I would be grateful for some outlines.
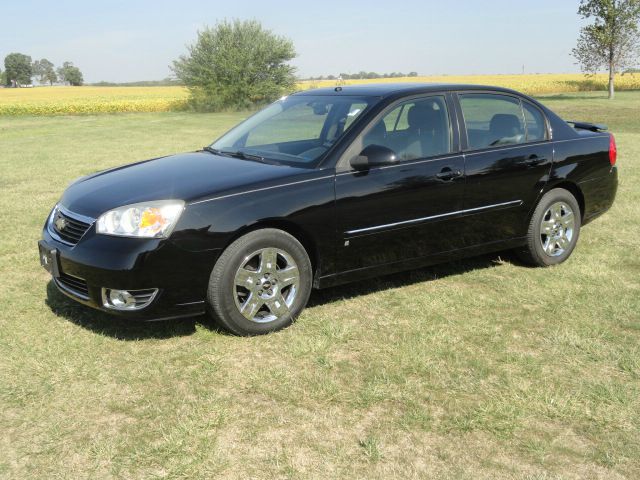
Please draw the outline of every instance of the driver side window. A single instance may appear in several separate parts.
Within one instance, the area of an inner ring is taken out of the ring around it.
[[[407,161],[451,153],[451,133],[449,117],[444,96],[432,96],[425,98],[412,100],[398,105],[382,117],[363,137],[363,149],[371,145],[379,145],[391,149],[397,156],[400,161]]]

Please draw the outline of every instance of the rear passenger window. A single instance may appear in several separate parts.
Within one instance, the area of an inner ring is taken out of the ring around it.
[[[363,148],[373,144],[384,146],[394,151],[400,160],[411,160],[430,157],[445,154],[451,152],[451,134],[449,118],[445,98],[441,96],[432,96],[424,98],[401,103],[373,125],[363,137]]]
[[[527,137],[527,141],[531,142],[545,140],[547,136],[546,133],[546,126],[544,117],[540,110],[527,102],[522,102],[526,126]]]
[[[468,141],[470,149],[477,149],[523,143],[526,141],[526,136],[522,111],[519,100],[509,96],[493,94],[462,94],[460,100],[467,132]]]

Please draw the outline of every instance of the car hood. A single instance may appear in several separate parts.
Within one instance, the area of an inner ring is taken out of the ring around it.
[[[235,192],[244,188],[253,188],[257,185],[277,183],[279,179],[311,173],[309,169],[267,164],[254,161],[215,155],[208,152],[194,152],[158,158],[123,166],[82,177],[68,187],[60,201],[61,205],[72,212],[94,218],[113,208],[129,204],[153,200],[180,199],[189,202],[228,192]]]

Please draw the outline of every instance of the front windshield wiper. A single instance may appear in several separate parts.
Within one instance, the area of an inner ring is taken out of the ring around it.
[[[221,150],[208,146],[207,146],[202,149],[204,150],[217,155],[221,155],[228,156],[245,160],[251,160],[256,161],[267,164],[279,164],[276,161],[268,160],[263,157],[259,155],[249,153],[245,151],[239,150]]]
[[[218,155],[222,153],[220,151],[209,146],[205,146],[202,150],[214,154]]]

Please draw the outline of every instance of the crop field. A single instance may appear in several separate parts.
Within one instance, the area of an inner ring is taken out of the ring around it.
[[[13,89],[0,89],[0,115],[56,115],[110,113],[139,112],[155,112],[177,110],[183,109],[188,95],[187,88],[174,86],[142,87],[100,87],[84,86],[80,87],[60,86]]]
[[[530,95],[537,95],[553,93],[563,93],[597,91],[606,91],[608,82],[608,76],[603,74],[588,77],[582,74],[525,74],[523,75],[472,75],[450,76],[427,76],[392,78],[349,80],[342,81],[330,80],[305,81],[298,84],[301,89],[324,87],[339,85],[348,85],[372,83],[403,82],[456,83],[467,84],[494,85],[517,90]],[[630,90],[640,90],[640,73],[620,75],[616,79],[616,88],[621,91]]]
[[[93,171],[161,155],[198,149],[244,117],[246,113],[199,114],[183,112],[127,113],[109,115],[0,117],[0,279],[0,479],[100,478],[245,479],[412,479],[435,478],[488,479],[640,479],[640,92],[621,92],[613,102],[600,93],[564,93],[540,98],[565,118],[608,123],[618,140],[620,183],[617,200],[611,211],[583,229],[577,249],[567,263],[547,270],[524,267],[504,252],[312,293],[309,306],[293,327],[265,337],[239,338],[220,333],[205,316],[173,323],[129,324],[75,304],[57,291],[38,262],[37,244],[46,215],[72,179]]]
[[[189,91],[183,87],[84,87],[42,87],[19,89],[0,89],[0,115],[50,115],[180,111],[185,109]],[[607,76],[603,74],[589,77],[579,74],[533,74],[527,75],[430,76],[408,77],[389,79],[361,80],[349,80],[342,82],[331,80],[299,82],[297,88],[301,90],[328,86],[388,82],[441,82],[496,85],[511,88],[533,95],[590,91],[605,91],[607,87]],[[628,74],[617,77],[616,88],[621,91],[640,90],[640,74]]]

